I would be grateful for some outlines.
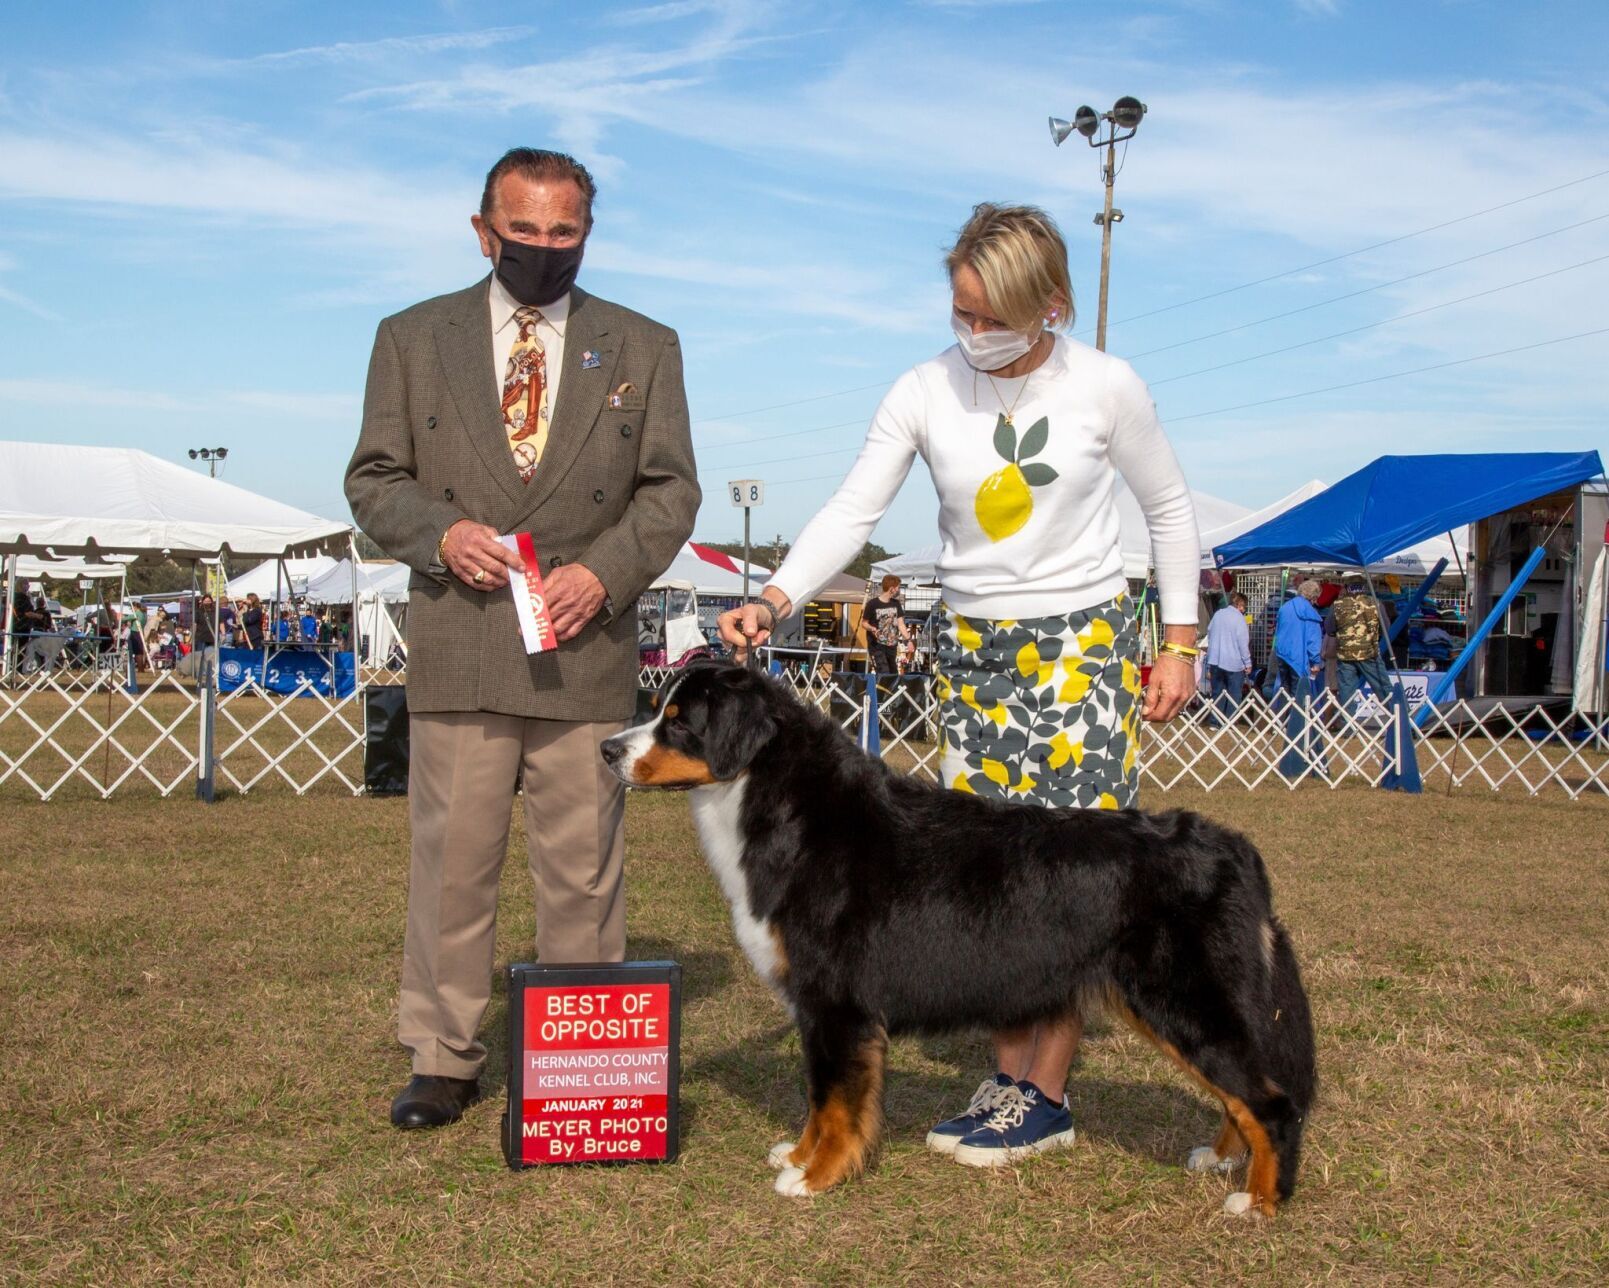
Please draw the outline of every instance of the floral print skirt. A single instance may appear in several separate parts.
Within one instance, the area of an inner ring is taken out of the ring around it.
[[[945,786],[986,796],[1055,807],[1129,808],[1138,803],[1137,726],[1140,711],[1139,634],[1127,594],[1121,594],[1102,605],[1063,616],[1000,621],[965,618],[941,604],[937,688],[943,747],[941,774]]]

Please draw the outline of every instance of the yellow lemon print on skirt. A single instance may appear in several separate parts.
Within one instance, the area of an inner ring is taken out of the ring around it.
[[[975,513],[981,528],[992,542],[998,542],[1016,533],[1028,522],[1033,510],[1032,488],[1047,486],[1059,476],[1049,465],[1028,461],[1043,450],[1048,440],[1048,420],[1042,417],[1025,432],[1019,443],[1014,424],[1003,414],[998,417],[993,437],[994,449],[1008,464],[985,478],[975,497]]]

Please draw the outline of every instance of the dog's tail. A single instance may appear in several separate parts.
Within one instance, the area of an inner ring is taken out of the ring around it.
[[[1297,1170],[1304,1127],[1317,1095],[1315,1041],[1309,1004],[1298,965],[1287,931],[1274,917],[1268,922],[1273,938],[1269,965],[1270,975],[1271,1009],[1260,1037],[1265,1070],[1289,1100],[1295,1112],[1271,1134],[1280,1159],[1279,1180],[1281,1198],[1288,1198]]]

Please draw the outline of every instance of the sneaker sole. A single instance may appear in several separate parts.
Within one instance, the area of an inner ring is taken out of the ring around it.
[[[926,1144],[928,1149],[936,1153],[947,1156],[953,1155],[963,1136],[947,1134],[930,1131],[926,1137]]]
[[[1051,1135],[1030,1144],[1011,1147],[988,1148],[958,1145],[951,1151],[951,1156],[956,1162],[973,1167],[997,1167],[1010,1165],[1041,1153],[1072,1146],[1075,1138],[1075,1129],[1070,1127],[1062,1132]]]

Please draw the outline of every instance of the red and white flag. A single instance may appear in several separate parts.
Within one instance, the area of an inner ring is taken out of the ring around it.
[[[525,568],[523,576],[511,575],[509,585],[514,598],[527,654],[534,654],[550,650],[557,646],[556,636],[546,607],[544,586],[533,538],[528,532],[500,536],[501,542],[520,556]]]

